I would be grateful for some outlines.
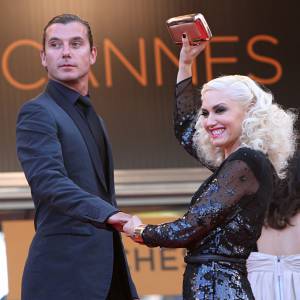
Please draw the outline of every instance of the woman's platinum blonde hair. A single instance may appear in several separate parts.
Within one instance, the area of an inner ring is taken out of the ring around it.
[[[260,151],[267,155],[274,167],[277,173],[281,178],[285,177],[285,170],[289,160],[292,156],[295,150],[296,144],[296,135],[294,125],[296,118],[296,114],[290,110],[285,110],[276,103],[273,102],[273,94],[264,90],[253,80],[249,77],[240,75],[231,75],[217,78],[210,81],[204,85],[201,91],[201,97],[203,98],[206,92],[213,90],[221,91],[225,91],[231,100],[238,101],[247,112],[244,120],[242,124],[242,133],[240,137],[241,145]],[[199,112],[197,122],[195,126],[196,132],[193,138],[193,141],[199,156],[203,158],[215,167],[219,166],[224,159],[224,154],[221,149],[212,145],[208,134],[202,125],[202,117]]]

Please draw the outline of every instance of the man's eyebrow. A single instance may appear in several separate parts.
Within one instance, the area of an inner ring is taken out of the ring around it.
[[[57,37],[51,37],[48,41],[48,42],[52,41],[56,41],[61,40]]]
[[[80,36],[74,36],[76,37],[72,37],[68,40],[82,40],[84,39]],[[56,41],[61,40],[60,38],[56,37],[51,37],[48,41],[48,42],[52,41]]]

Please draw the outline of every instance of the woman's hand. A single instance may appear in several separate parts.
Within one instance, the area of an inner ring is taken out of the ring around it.
[[[183,80],[192,76],[192,65],[193,61],[205,48],[208,42],[206,41],[200,42],[199,45],[190,45],[188,37],[186,34],[183,34],[182,41],[182,47],[180,52],[179,61],[179,67],[177,79],[177,83],[178,83]]]
[[[191,65],[193,61],[205,48],[208,42],[206,41],[201,42],[197,45],[190,45],[188,37],[185,33],[182,37],[182,47],[180,53],[179,61],[179,65]],[[185,38],[184,36],[185,34]]]
[[[123,226],[123,231],[128,235],[126,236],[133,237],[134,235],[134,231],[136,227],[143,224],[139,217],[135,216],[131,216],[133,217]]]

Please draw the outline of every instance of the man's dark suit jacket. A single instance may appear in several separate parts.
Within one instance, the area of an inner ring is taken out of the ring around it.
[[[35,220],[36,233],[31,244],[23,275],[22,290],[22,300],[102,300],[106,299],[111,284],[114,260],[118,262],[118,274],[127,286],[128,294],[124,293],[124,299],[138,298],[134,285],[131,279],[119,234],[115,232],[105,222],[107,218],[118,211],[115,199],[112,153],[103,121],[99,118],[103,131],[107,161],[107,170],[104,170],[99,150],[87,123],[76,108],[75,103],[79,94],[51,80],[44,93],[24,104],[20,111],[17,122],[17,153],[30,187],[36,211]],[[70,99],[66,99],[65,89]]]

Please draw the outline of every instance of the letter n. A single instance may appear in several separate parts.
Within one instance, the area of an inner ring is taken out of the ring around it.
[[[113,53],[129,71],[139,83],[143,86],[147,86],[147,77],[146,58],[145,41],[143,38],[139,38],[139,52],[140,72],[134,67],[116,46],[112,43],[110,39],[104,39],[104,60],[105,64],[106,84],[109,88],[113,85],[112,72],[112,62],[111,53]]]

